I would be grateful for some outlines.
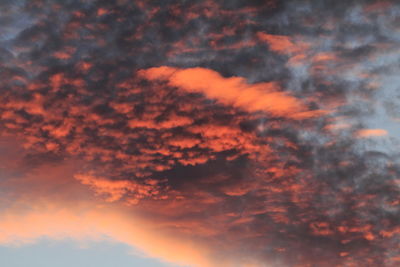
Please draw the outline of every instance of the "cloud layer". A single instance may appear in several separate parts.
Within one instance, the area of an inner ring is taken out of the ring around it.
[[[0,219],[0,242],[5,244],[24,243],[45,236],[52,238],[94,239],[106,236],[141,248],[151,255],[169,261],[196,266],[322,266],[398,266],[400,258],[399,164],[397,126],[400,116],[398,89],[399,4],[395,1],[237,1],[56,1],[37,0],[0,2],[0,16],[6,22],[4,34],[0,36],[0,133],[2,137],[0,168],[5,178],[0,189],[4,194]],[[22,14],[17,19],[9,14]]]

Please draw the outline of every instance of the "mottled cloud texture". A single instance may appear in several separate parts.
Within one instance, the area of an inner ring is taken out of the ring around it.
[[[0,174],[0,245],[17,245],[34,242],[40,238],[86,240],[113,239],[137,247],[149,255],[176,264],[195,266],[249,266],[288,267],[381,266],[394,267],[400,265],[400,173],[398,128],[400,120],[399,83],[400,4],[396,1],[331,1],[327,0],[261,1],[183,1],[19,0],[0,2],[1,31],[0,36]]]

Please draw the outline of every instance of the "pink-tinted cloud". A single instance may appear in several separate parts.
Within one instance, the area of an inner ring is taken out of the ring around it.
[[[15,170],[24,160],[24,150],[16,144],[9,141],[1,146],[2,150],[8,149],[14,160],[3,161],[2,171],[11,177],[4,177],[0,184],[3,189],[7,189],[7,193],[1,197],[0,218],[0,244],[6,246],[21,246],[33,243],[45,238],[56,240],[72,240],[78,244],[90,241],[102,241],[121,242],[141,251],[147,256],[155,257],[167,262],[179,265],[202,266],[213,267],[222,264],[229,266],[237,262],[245,264],[252,261],[233,257],[221,257],[218,252],[217,243],[207,241],[204,237],[210,237],[222,230],[222,221],[217,222],[218,227],[192,218],[172,219],[175,214],[184,214],[193,209],[196,202],[198,207],[202,210],[210,205],[214,205],[221,200],[212,199],[212,195],[197,191],[192,198],[169,201],[161,200],[151,203],[140,208],[116,202],[110,204],[122,196],[121,190],[145,193],[146,189],[139,189],[128,181],[112,181],[104,178],[76,173],[79,169],[76,162],[43,163],[28,172],[15,176]],[[86,185],[90,186],[96,193],[109,195],[105,200],[92,196]],[[149,185],[155,186],[156,182],[147,181]],[[19,165],[13,164],[15,160]],[[165,207],[162,210],[160,204]]]
[[[130,195],[129,203],[137,203],[138,200],[145,197],[154,196],[158,194],[159,192],[156,185],[157,181],[151,180],[147,181],[147,184],[139,184],[132,181],[123,180],[119,181],[115,180],[111,180],[103,177],[97,177],[90,174],[76,174],[74,177],[83,184],[89,186],[93,189],[96,194],[101,195],[106,195],[106,201],[113,202],[119,200],[126,195]]]
[[[270,113],[276,116],[281,116],[294,119],[311,117],[320,115],[322,111],[309,111],[304,103],[287,93],[281,91],[280,86],[276,83],[271,82],[265,83],[249,84],[244,78],[236,77],[225,78],[216,72],[212,70],[201,68],[180,69],[163,66],[139,71],[139,74],[150,80],[166,80],[170,86],[178,87],[190,93],[202,93],[208,98],[214,99],[225,105],[231,105],[250,112],[263,111]]]
[[[378,137],[388,136],[388,132],[386,130],[382,129],[362,129],[356,132],[356,136],[360,138]]]
[[[301,44],[294,43],[289,36],[277,35],[268,34],[263,32],[259,32],[258,31],[257,36],[261,41],[266,42],[271,50],[280,54],[288,55],[300,52],[306,49],[307,45],[303,43]]]
[[[101,1],[88,5],[86,1],[61,1],[55,6],[38,1],[22,1],[21,5],[0,1],[0,16],[19,29],[26,19],[32,23],[14,37],[8,34],[0,36],[0,75],[2,79],[0,101],[0,135],[19,138],[22,145],[17,151],[7,148],[0,155],[0,173],[11,179],[0,181],[1,189],[7,195],[0,201],[3,243],[32,241],[43,236],[53,238],[96,239],[104,236],[142,248],[151,255],[184,264],[203,266],[348,266],[395,266],[398,257],[399,169],[396,156],[377,151],[363,151],[358,144],[368,145],[368,140],[357,138],[359,132],[371,137],[380,132],[357,131],[377,106],[399,118],[395,98],[385,101],[387,87],[395,84],[397,37],[396,6],[377,1],[371,2],[378,12],[357,1],[317,4],[294,1],[171,1],[161,7],[151,1]],[[17,17],[8,6],[23,7]]]

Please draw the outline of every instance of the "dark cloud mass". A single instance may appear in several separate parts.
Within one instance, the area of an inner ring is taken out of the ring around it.
[[[350,266],[400,266],[400,170],[396,132],[399,104],[399,81],[400,4],[396,1],[267,0],[263,1],[179,1],[21,0],[0,2],[0,128],[2,136],[13,136],[23,142],[26,155],[25,164],[39,165],[48,162],[78,159],[81,165],[73,177],[88,187],[103,201],[127,204],[145,217],[158,223],[166,232],[177,233],[207,245],[213,252],[209,256],[215,264],[229,262],[230,266],[317,267]]]

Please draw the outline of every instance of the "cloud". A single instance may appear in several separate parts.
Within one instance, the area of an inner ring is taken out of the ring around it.
[[[207,250],[200,245],[188,240],[172,237],[159,232],[155,226],[149,226],[152,222],[147,222],[128,215],[127,211],[119,210],[114,207],[96,207],[96,203],[85,203],[85,208],[66,208],[65,204],[52,202],[52,199],[46,199],[50,202],[46,205],[33,202],[30,204],[37,206],[33,210],[15,208],[2,211],[0,218],[0,226],[8,231],[0,232],[0,244],[4,246],[19,246],[35,242],[45,238],[56,240],[70,240],[80,243],[91,241],[101,241],[120,242],[129,245],[134,249],[138,249],[147,256],[156,257],[168,262],[180,265],[193,264],[193,266],[212,266],[210,261],[207,257]],[[82,206],[83,203],[78,200],[71,205]]]
[[[321,114],[321,111],[309,111],[304,103],[286,93],[281,91],[279,85],[272,82],[268,83],[248,84],[244,78],[238,77],[225,78],[216,72],[212,70],[201,68],[180,69],[165,66],[161,67],[157,67],[139,71],[139,74],[150,80],[166,80],[170,86],[178,87],[190,93],[203,93],[207,98],[214,99],[223,104],[237,107],[249,112],[264,111],[272,114],[275,116],[280,116],[290,118],[304,118],[317,116]]]
[[[149,180],[147,185],[139,184],[132,181],[123,180],[119,181],[115,180],[111,180],[103,177],[97,177],[90,174],[77,174],[73,177],[82,183],[82,184],[90,186],[98,195],[107,195],[106,201],[113,202],[119,200],[127,194],[132,193],[133,195],[129,200],[130,203],[137,203],[138,199],[158,194],[158,190],[156,185],[157,181]]]
[[[55,240],[70,240],[80,243],[88,241],[102,241],[121,242],[140,250],[144,255],[158,258],[179,265],[193,264],[193,266],[212,266],[212,262],[208,257],[209,249],[202,244],[181,235],[177,232],[173,235],[162,230],[157,222],[147,218],[140,218],[132,208],[121,205],[114,205],[92,197],[88,189],[73,178],[76,167],[76,162],[60,162],[53,164],[45,163],[41,166],[35,166],[26,173],[15,174],[15,170],[20,169],[24,156],[18,153],[12,158],[20,164],[15,166],[3,160],[2,171],[5,175],[0,184],[2,190],[8,189],[1,197],[0,218],[0,245],[17,247],[36,242],[44,238]],[[124,184],[110,181],[106,182],[97,178],[96,189],[114,193],[113,197],[120,197],[119,190],[127,190],[132,189],[128,182],[124,180]],[[12,145],[8,139],[8,144],[2,144],[1,149],[10,149],[10,152],[15,151],[18,146]],[[77,175],[79,178],[88,180],[96,178],[88,176]]]
[[[356,136],[360,138],[378,137],[387,136],[388,132],[386,130],[382,129],[362,129],[358,131],[357,130]]]
[[[161,4],[150,1],[60,1],[55,5],[38,1],[17,1],[30,23],[12,19],[8,33],[0,39],[0,77],[0,135],[5,138],[0,149],[0,173],[9,179],[0,180],[2,239],[5,243],[34,241],[42,236],[53,238],[110,238],[142,248],[150,255],[185,264],[204,266],[317,266],[398,266],[399,166],[396,138],[372,138],[386,129],[395,129],[396,125],[386,125],[389,117],[396,118],[398,106],[398,3],[383,4],[379,1],[251,1],[165,1]],[[16,35],[8,34],[14,26]]]
[[[289,55],[297,53],[302,52],[308,48],[308,45],[304,43],[294,43],[289,36],[276,35],[268,34],[264,32],[257,32],[257,37],[262,41],[266,42],[271,50],[280,54]]]

